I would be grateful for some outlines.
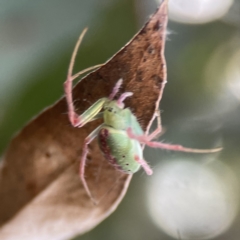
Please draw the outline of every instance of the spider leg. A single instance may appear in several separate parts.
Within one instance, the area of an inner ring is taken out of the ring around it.
[[[147,175],[152,175],[153,172],[151,168],[148,164],[144,159],[140,159],[138,155],[135,155],[134,157],[135,161],[136,161],[142,166],[145,171]]]
[[[149,137],[148,138],[150,141],[155,138],[160,136],[161,134],[162,136],[162,128],[161,121],[160,112],[159,110],[155,112],[155,119],[157,116],[157,129],[155,129],[152,133],[148,135],[149,130],[146,131],[145,135]],[[144,150],[145,146],[145,144],[142,144],[142,150]]]
[[[94,139],[97,135],[98,135],[99,131],[104,124],[102,124],[98,127],[86,137],[84,141],[83,150],[80,163],[80,167],[79,172],[80,178],[85,189],[87,194],[90,198],[93,203],[96,204],[96,202],[94,198],[91,193],[87,183],[84,175],[85,173],[85,168],[88,151],[88,146]]]
[[[124,105],[123,101],[128,97],[133,95],[133,93],[131,92],[126,92],[122,94],[121,95],[117,101],[118,106],[123,109],[124,107]]]
[[[118,92],[122,84],[122,81],[124,80],[121,79],[120,78],[114,87],[112,92],[109,97],[109,100],[113,100],[113,99]],[[124,108],[124,104],[123,101],[128,97],[133,95],[133,93],[131,92],[126,92],[122,94],[121,95],[117,101],[117,104],[120,106],[118,107]]]
[[[155,138],[159,136],[162,132],[162,127],[161,123],[160,112],[158,111],[155,113],[157,117],[157,127],[152,133],[148,135],[148,138],[150,141]]]
[[[84,36],[87,30],[87,28],[85,28],[81,34],[77,42],[73,52],[68,70],[68,73],[67,78],[64,83],[64,88],[67,101],[68,109],[68,116],[71,123],[74,127],[81,125],[81,118],[75,111],[72,94],[72,84],[73,80],[74,80],[82,74],[83,74],[89,71],[97,68],[103,65],[104,64],[98,64],[100,65],[93,66],[81,71],[74,75],[72,73],[76,56],[78,50]]]
[[[152,142],[149,138],[149,136],[143,135],[140,136],[136,135],[133,133],[131,128],[127,128],[127,133],[129,137],[138,141],[150,147],[155,148],[159,148],[168,150],[185,152],[198,153],[214,153],[219,151],[223,148],[207,149],[197,149],[187,148],[180,145],[175,145],[164,143],[153,141]]]
[[[109,97],[109,100],[113,100],[113,99],[118,92],[122,84],[123,80],[121,79],[119,79],[117,83],[115,85],[112,91],[112,92]]]

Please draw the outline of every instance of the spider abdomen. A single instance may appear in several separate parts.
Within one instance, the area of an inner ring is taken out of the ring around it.
[[[98,137],[99,146],[104,156],[108,161],[112,165],[117,169],[125,173],[132,174],[138,171],[140,167],[140,165],[134,158],[136,155],[142,158],[142,151],[141,146],[138,141],[129,138],[125,130],[118,130],[108,126],[103,126],[99,132]]]

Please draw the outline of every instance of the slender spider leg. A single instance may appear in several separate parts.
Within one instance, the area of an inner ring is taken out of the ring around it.
[[[151,141],[153,139],[157,137],[159,137],[162,132],[162,127],[161,123],[160,112],[158,111],[155,113],[157,117],[157,127],[152,133],[148,135],[148,139]]]
[[[198,149],[186,148],[180,145],[175,145],[158,142],[152,141],[150,141],[148,136],[144,135],[140,136],[138,136],[133,133],[131,128],[127,128],[127,133],[129,137],[138,141],[141,143],[145,144],[150,147],[155,148],[159,148],[168,150],[185,152],[198,153],[214,153],[219,151],[223,148],[207,149]]]
[[[140,159],[138,155],[135,155],[134,158],[143,168],[145,171],[147,175],[152,175],[153,172],[151,168],[148,164],[144,159]]]
[[[131,92],[126,92],[122,94],[121,95],[117,101],[118,106],[122,108],[124,108],[124,104],[123,101],[128,97],[133,95],[133,93]]]
[[[112,185],[107,192],[106,192],[101,196],[97,202],[97,206],[110,192],[111,194],[111,192],[116,186],[116,184],[120,179],[123,175],[126,175],[124,173],[120,173],[120,175],[112,184]]]
[[[112,91],[112,92],[109,97],[109,100],[113,100],[113,99],[118,92],[122,84],[123,80],[121,79],[119,79],[117,83],[115,85]]]
[[[113,99],[118,92],[122,84],[123,80],[121,79],[119,79],[117,83],[115,85],[113,89],[111,94],[110,95],[108,99],[110,100],[114,100]],[[133,93],[131,92],[126,92],[122,94],[121,95],[117,101],[117,104],[122,108],[124,108],[124,104],[123,101],[128,97],[133,95]]]
[[[159,110],[155,112],[155,119],[157,116],[157,129],[155,129],[150,135],[146,135],[148,134],[148,130],[145,135],[149,137],[148,138],[150,141],[155,138],[160,137],[158,136],[162,135],[162,128],[160,115],[160,111]],[[144,150],[145,146],[145,144],[140,145],[142,146],[142,150]]]
[[[94,204],[96,204],[96,202],[94,198],[91,193],[84,176],[85,172],[85,168],[88,151],[88,146],[94,139],[98,135],[99,131],[104,124],[101,124],[100,126],[96,128],[92,133],[85,138],[83,148],[82,156],[80,162],[80,167],[79,174],[83,185],[88,195]]]
[[[70,61],[70,65],[69,65],[67,78],[65,82],[64,83],[64,88],[67,101],[68,109],[68,116],[71,123],[74,127],[81,125],[81,119],[75,111],[72,95],[72,84],[73,80],[74,80],[82,74],[97,68],[103,65],[104,64],[101,64],[94,66],[88,68],[79,72],[74,75],[72,73],[77,53],[80,45],[85,34],[87,30],[87,28],[85,28],[81,34],[77,42],[75,47]]]

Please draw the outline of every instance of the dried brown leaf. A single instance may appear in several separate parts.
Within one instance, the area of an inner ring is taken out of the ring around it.
[[[118,172],[103,158],[95,141],[90,146],[90,152],[86,169],[86,178],[91,191],[97,200],[101,200],[98,205],[94,206],[83,188],[78,175],[79,162],[84,138],[95,128],[99,125],[101,121],[94,121],[81,128],[72,128],[65,113],[67,109],[65,98],[61,98],[56,104],[47,109],[25,127],[17,135],[11,142],[5,154],[0,170],[0,239],[42,239],[66,239],[85,232],[94,227],[115,210],[125,194],[131,179],[131,175],[126,175]],[[75,104],[80,114],[97,100],[102,97],[108,96],[118,79],[123,78],[123,86],[121,91],[130,91],[135,94],[126,101],[126,105],[131,108],[140,121],[143,129],[147,128],[160,101],[166,78],[166,68],[164,56],[164,49],[167,18],[167,1],[163,1],[160,7],[143,28],[132,40],[103,66],[83,79],[74,89],[74,99],[81,99]]]

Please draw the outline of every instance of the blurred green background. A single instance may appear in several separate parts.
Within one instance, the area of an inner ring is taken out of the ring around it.
[[[199,8],[200,1],[196,1],[196,5],[190,6],[193,1],[182,1],[182,10],[175,5],[178,1],[170,0],[170,16],[174,21],[170,20],[168,27],[169,31],[166,46],[166,55],[168,71],[168,80],[161,103],[162,121],[165,133],[161,138],[164,142],[181,144],[188,147],[201,148],[210,148],[223,146],[224,150],[218,155],[199,155],[176,153],[146,148],[145,157],[156,173],[151,178],[141,171],[135,175],[125,198],[116,211],[92,231],[76,239],[87,240],[97,239],[132,240],[166,240],[175,238],[206,239],[213,237],[219,240],[227,239],[238,240],[240,235],[240,217],[238,212],[240,173],[240,29],[240,1],[203,1]],[[70,57],[75,43],[83,28],[88,26],[89,30],[80,49],[75,70],[79,70],[105,61],[129,41],[160,4],[152,0],[73,0],[65,1],[61,0],[39,1],[22,0],[14,1],[0,1],[0,70],[1,76],[0,99],[1,103],[0,114],[0,150],[2,154],[12,136],[26,124],[34,116],[53,103],[63,95],[63,85],[66,75]],[[159,220],[154,207],[153,200],[160,209]],[[193,217],[193,221],[186,221],[189,211]],[[199,205],[191,206],[194,201]],[[181,166],[173,164],[182,162]],[[193,176],[189,173],[197,172]],[[198,208],[201,213],[195,212]],[[178,213],[181,208],[183,213]],[[205,209],[206,215],[202,214]]]

